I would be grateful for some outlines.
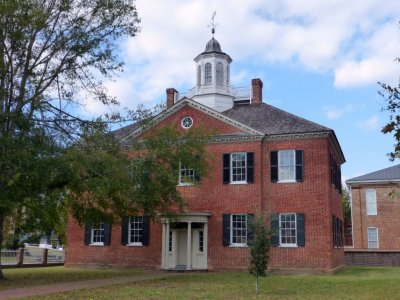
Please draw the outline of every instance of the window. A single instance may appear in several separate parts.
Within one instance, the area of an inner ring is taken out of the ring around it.
[[[172,252],[172,246],[173,236],[173,232],[171,231],[169,231],[168,246],[168,251],[171,252]]]
[[[332,218],[333,237],[333,246],[337,248],[339,248],[343,247],[343,221],[337,217],[333,215]]]
[[[226,68],[226,84],[228,87],[230,79],[230,75],[229,64]]]
[[[209,85],[212,84],[212,68],[211,63],[206,63],[205,66],[205,85]]]
[[[270,153],[271,177],[271,182],[298,182],[303,181],[303,171],[304,167],[303,150],[283,150],[279,151],[273,151]]]
[[[223,214],[223,245],[225,246],[242,247],[247,245],[253,241],[253,235],[251,230],[251,226],[249,226],[253,216],[253,214]]]
[[[226,184],[250,183],[254,183],[253,177],[254,179],[254,153],[250,152],[246,153],[247,152],[236,152],[238,153],[223,154],[223,183]]]
[[[240,183],[242,182],[246,182],[246,153],[232,153],[231,156],[231,182],[236,182]]]
[[[92,229],[91,230],[91,244],[104,244],[104,223],[100,222],[98,223],[93,225]]]
[[[341,169],[340,164],[337,163],[333,155],[331,153],[330,155],[330,159],[331,177],[331,183],[340,194],[342,193],[341,172]]]
[[[295,151],[293,150],[289,150],[285,151],[279,151],[278,154],[278,171],[279,181],[282,182],[290,182],[295,181]]]
[[[275,213],[271,215],[271,243],[273,246],[290,247],[305,247],[305,219],[303,213]]]
[[[179,180],[179,185],[192,185],[192,184],[195,180],[195,174],[194,170],[189,168],[186,168],[183,166],[180,167]]]
[[[224,78],[223,69],[223,64],[220,62],[218,62],[216,66],[216,84],[219,85],[223,85],[224,83],[223,76]]]
[[[201,84],[201,66],[198,66],[197,77],[197,85],[200,86]]]
[[[367,215],[377,215],[377,209],[376,194],[376,190],[372,189],[368,189],[366,192],[366,211]]]
[[[191,117],[187,116],[185,117],[181,120],[181,126],[185,129],[186,129],[190,128],[193,124],[193,119]]]
[[[137,216],[125,217],[122,219],[121,230],[121,244],[129,246],[147,246],[149,243],[149,238],[150,220],[149,216],[143,215],[145,216]]]
[[[201,252],[201,254],[204,250],[204,233],[203,231],[199,231],[199,252]]]
[[[379,248],[378,232],[378,228],[374,227],[369,227],[368,230],[368,248]]]
[[[297,246],[297,242],[296,221],[296,214],[292,213],[289,214],[285,213],[284,214],[280,214],[279,222],[280,238],[280,245],[283,246]]]
[[[110,245],[111,237],[111,225],[107,223],[103,222],[95,222],[97,223],[89,224],[85,224],[85,226],[84,243],[87,245]]]
[[[231,215],[231,244],[236,245],[246,245],[247,241],[247,215],[242,214],[240,215]]]
[[[141,244],[142,240],[143,224],[143,217],[141,216],[137,217],[130,217],[129,228],[129,244]]]

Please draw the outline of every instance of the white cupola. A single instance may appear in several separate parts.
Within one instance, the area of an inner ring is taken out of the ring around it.
[[[196,63],[196,86],[189,91],[189,97],[198,102],[220,112],[227,110],[233,107],[234,99],[233,90],[230,84],[230,64],[232,60],[230,56],[222,51],[219,42],[214,38],[215,28],[213,26],[212,31],[213,37],[208,42],[206,46],[205,51],[198,55],[194,60]]]

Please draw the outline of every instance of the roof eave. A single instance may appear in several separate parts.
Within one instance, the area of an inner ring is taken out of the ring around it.
[[[346,184],[352,186],[356,186],[366,184],[398,184],[400,183],[400,179],[386,179],[382,180],[348,180],[347,179]]]

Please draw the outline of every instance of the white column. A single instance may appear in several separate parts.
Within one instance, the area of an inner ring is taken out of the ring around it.
[[[206,265],[203,267],[208,268],[208,223],[204,223],[203,236],[203,251],[205,258]]]
[[[192,233],[191,226],[191,222],[188,222],[188,226],[187,243],[187,265],[186,269],[189,270],[191,269],[191,261],[192,251],[191,246],[192,244],[191,239],[192,241],[191,234]]]
[[[162,223],[162,269],[166,269],[166,236],[166,223]]]
[[[169,267],[169,246],[170,248],[169,242],[170,226],[169,221],[167,221],[166,226],[165,243],[165,261],[166,269],[170,268]]]

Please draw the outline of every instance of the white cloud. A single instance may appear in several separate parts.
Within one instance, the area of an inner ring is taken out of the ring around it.
[[[188,0],[184,1],[174,0],[165,1],[145,0],[137,0],[136,4],[142,21],[142,30],[137,37],[128,40],[121,45],[126,62],[126,72],[114,82],[107,82],[110,92],[117,95],[123,106],[134,107],[139,103],[151,103],[156,99],[164,99],[165,89],[173,86],[184,93],[195,83],[195,66],[193,59],[204,50],[206,43],[211,37],[210,30],[207,26],[213,11],[217,10],[217,21],[219,25],[215,36],[225,51],[238,63],[247,64],[246,68],[278,62],[299,64],[306,69],[317,72],[332,72],[335,76],[335,86],[341,88],[371,84],[377,81],[392,82],[397,79],[400,65],[393,61],[400,52],[400,30],[397,25],[400,1],[369,0],[348,2],[347,0],[306,0],[298,1],[282,0],[266,2],[262,0],[230,0],[224,1]],[[232,83],[241,86],[249,84],[253,74],[248,70],[240,71],[236,74],[232,74]],[[339,118],[344,112],[339,108],[326,112],[329,119]]]
[[[358,127],[365,130],[371,131],[375,131],[379,129],[379,118],[375,115],[366,120],[357,124],[357,128]]]
[[[324,107],[325,113],[326,113],[326,117],[330,120],[335,120],[340,118],[345,114],[352,112],[354,110],[353,105],[349,104],[348,104],[345,106],[340,108],[330,107]]]

